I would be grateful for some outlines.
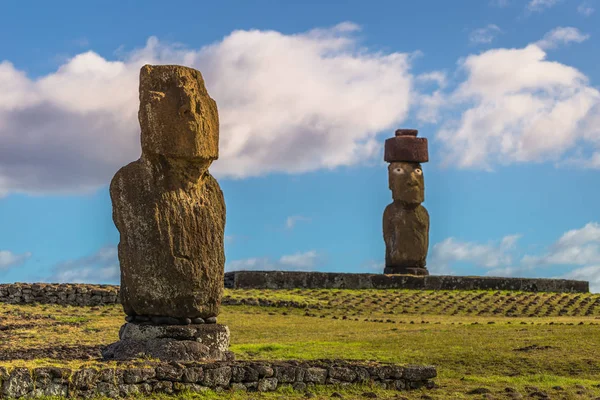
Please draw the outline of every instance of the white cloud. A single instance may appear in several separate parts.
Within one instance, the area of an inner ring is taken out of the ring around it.
[[[588,1],[584,1],[577,7],[577,11],[581,14],[587,17],[594,13],[595,9],[592,7]]]
[[[300,222],[307,222],[311,220],[310,218],[302,216],[289,216],[286,220],[286,224],[285,224],[287,229],[293,229],[299,221]]]
[[[584,34],[580,32],[577,28],[571,27],[558,27],[544,35],[543,39],[536,43],[540,48],[545,49],[551,49],[557,47],[558,45],[572,43],[570,42],[580,43],[586,40],[590,37],[588,34]]]
[[[103,283],[118,284],[120,280],[120,271],[117,250],[116,246],[107,246],[99,250],[95,254],[77,259],[65,261],[54,266],[50,277],[45,280],[49,282],[68,283]]]
[[[485,275],[492,276],[520,276],[535,271],[537,276],[544,276],[543,268],[551,266],[578,267],[562,274],[559,278],[589,281],[591,291],[600,293],[600,224],[592,221],[581,228],[567,231],[547,249],[543,255],[525,255],[518,263],[510,264],[489,270]],[[508,246],[515,246],[513,242]]]
[[[6,270],[13,267],[20,265],[25,262],[29,258],[33,255],[29,252],[21,254],[16,254],[10,251],[6,250],[0,250],[0,270]]]
[[[600,263],[600,224],[591,221],[582,228],[571,230],[563,234],[549,249],[547,253],[541,256],[525,256],[522,260],[523,265],[531,267],[550,264],[557,265],[587,265]]]
[[[560,2],[562,0],[530,0],[527,6],[528,11],[540,12],[544,10],[545,9],[550,8],[554,6]]]
[[[351,23],[343,23],[331,28],[290,35],[272,31],[234,31],[219,42],[196,50],[161,43],[155,38],[150,38],[145,47],[123,54],[122,61],[107,60],[91,51],[77,55],[52,74],[33,80],[8,62],[0,63],[0,192],[46,193],[51,192],[83,192],[108,183],[118,168],[140,156],[139,129],[137,120],[139,68],[144,64],[174,63],[194,67],[202,72],[210,94],[217,101],[220,118],[220,158],[210,169],[218,177],[241,178],[275,172],[297,173],[360,163],[379,156],[380,146],[374,137],[378,132],[395,129],[405,118],[410,106],[412,77],[409,72],[410,54],[371,52],[359,46],[355,34],[359,27]]]
[[[309,269],[314,267],[316,263],[318,256],[315,250],[302,253],[297,253],[290,255],[285,255],[280,258],[279,262],[285,266],[292,268],[305,268]]]
[[[570,279],[588,281],[590,285],[590,292],[595,293],[600,293],[600,265],[596,265],[594,266],[589,266],[581,268],[576,269],[563,276],[566,279]]]
[[[469,42],[472,44],[484,44],[491,43],[495,38],[498,34],[502,32],[498,26],[494,24],[490,24],[485,27],[473,30],[469,35]]]
[[[249,270],[256,270],[260,271],[275,270],[302,271],[310,271],[315,270],[320,260],[320,255],[314,250],[305,252],[301,252],[289,255],[283,255],[277,260],[272,260],[266,257],[260,258],[251,258],[227,262],[225,269],[226,271]]]
[[[429,268],[436,273],[449,273],[452,265],[457,262],[469,262],[484,268],[495,268],[508,265],[512,263],[512,257],[511,253],[514,249],[516,243],[521,235],[507,235],[498,243],[489,243],[485,244],[463,241],[450,237],[434,245],[431,251],[430,261],[428,261]]]
[[[437,133],[435,139],[442,145],[443,164],[461,168],[492,170],[495,164],[506,165],[516,163],[554,161],[559,162],[566,152],[579,145],[600,151],[600,91],[589,85],[587,77],[575,68],[555,62],[546,60],[546,52],[537,44],[530,44],[524,48],[492,49],[477,55],[471,55],[460,61],[461,68],[468,76],[448,97],[448,107],[468,107],[458,120],[450,117]],[[562,33],[551,35],[546,39],[562,37],[563,42],[575,39],[575,35]],[[589,165],[589,161],[581,160],[581,165]]]
[[[417,75],[414,82],[421,90],[413,92],[414,100],[413,106],[415,110],[417,120],[426,123],[437,123],[439,119],[439,113],[441,108],[447,100],[443,90],[447,84],[447,77],[445,72],[441,71],[435,71]],[[431,84],[437,86],[433,91],[426,88]],[[431,92],[431,94],[426,93]]]

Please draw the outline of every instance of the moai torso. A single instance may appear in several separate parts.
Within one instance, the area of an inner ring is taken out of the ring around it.
[[[218,155],[218,118],[215,102],[209,97],[199,72],[189,68],[174,66],[144,66],[140,75],[140,124],[142,128],[142,155],[140,159],[120,169],[111,182],[110,191],[113,207],[113,220],[120,233],[119,258],[121,269],[121,301],[127,315],[166,316],[179,318],[212,317],[218,315],[223,288],[225,207],[223,195],[216,180],[208,173],[208,166]]]
[[[429,241],[429,216],[427,211],[421,204],[424,199],[424,178],[420,163],[428,161],[426,138],[416,138],[417,131],[412,130],[397,130],[395,138],[386,140],[386,151],[384,159],[390,163],[388,168],[389,188],[392,192],[393,202],[386,207],[383,217],[383,234],[386,247],[384,274],[402,274],[429,275],[425,267]]]
[[[413,267],[424,268],[426,264],[426,258],[428,247],[429,216],[427,210],[422,205],[418,205],[413,208],[407,208],[402,204],[394,202],[388,205],[384,211],[383,222],[384,239],[386,246],[386,250],[385,261],[386,267],[393,267],[408,268]]]

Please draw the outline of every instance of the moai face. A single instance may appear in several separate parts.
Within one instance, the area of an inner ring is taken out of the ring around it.
[[[418,204],[424,202],[424,179],[420,163],[404,162],[393,162],[388,166],[389,178],[389,187],[392,192],[393,201],[400,201],[409,204]]]
[[[142,132],[141,136],[143,152],[196,161],[204,161],[208,164],[218,158],[219,123],[216,103],[208,94],[202,77],[199,71],[189,68],[184,68],[167,65],[155,66],[145,65],[140,71],[140,107],[138,115]]]

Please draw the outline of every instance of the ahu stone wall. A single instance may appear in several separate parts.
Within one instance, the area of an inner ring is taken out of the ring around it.
[[[454,276],[432,275],[426,276],[404,275],[393,275],[358,273],[336,273],[285,271],[237,271],[225,273],[225,287],[235,289],[294,289],[298,288],[317,289],[401,289],[424,290],[498,290],[536,292],[589,293],[589,283],[585,281],[558,279],[532,278],[513,278],[478,276]]]
[[[589,282],[583,281],[556,279],[512,278],[453,276],[426,276],[309,272],[271,271],[237,271],[225,273],[225,287],[233,289],[293,289],[297,288],[318,289],[402,289],[425,290],[507,290],[532,292],[589,293]],[[31,283],[13,283],[11,284],[0,284],[0,302],[15,304],[53,304],[79,306],[95,306],[119,303],[119,285],[79,284]],[[228,304],[227,299],[223,299],[223,304]]]
[[[247,361],[200,363],[144,363],[98,369],[89,367],[73,370],[67,368],[49,367],[28,368],[18,367],[10,370],[0,366],[0,398],[26,398],[46,396],[57,396],[71,398],[88,398],[99,396],[111,398],[155,394],[176,394],[183,391],[202,392],[207,390],[228,391],[270,392],[286,386],[298,391],[309,391],[316,385],[348,385],[357,383],[372,384],[391,390],[405,390],[434,387],[433,379],[438,374],[433,366],[400,366],[388,364],[319,360],[307,362],[255,362]]]

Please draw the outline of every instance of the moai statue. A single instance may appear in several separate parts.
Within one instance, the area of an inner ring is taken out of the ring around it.
[[[216,323],[224,285],[224,244],[225,206],[223,194],[217,182],[208,171],[210,164],[218,158],[219,123],[216,102],[209,96],[200,72],[190,68],[173,65],[144,66],[140,70],[140,106],[138,116],[141,128],[141,158],[118,170],[111,183],[110,192],[113,208],[113,220],[120,233],[118,251],[121,273],[120,297],[128,322],[119,330],[120,341],[109,346],[103,353],[105,359],[131,359],[141,353],[160,359],[186,361],[228,358],[229,332],[227,327]]]
[[[421,204],[424,200],[424,178],[420,163],[428,161],[427,138],[417,138],[418,131],[410,129],[400,129],[395,131],[395,137],[385,140],[384,160],[390,163],[388,168],[389,182],[389,188],[392,192],[393,202],[386,207],[383,217],[383,234],[386,247],[385,265],[384,274],[396,274],[429,275],[426,266],[426,259],[429,241],[429,216],[427,211]]]

